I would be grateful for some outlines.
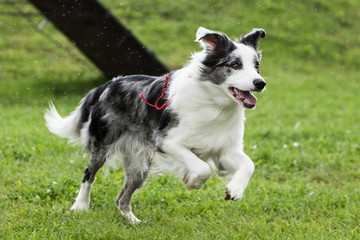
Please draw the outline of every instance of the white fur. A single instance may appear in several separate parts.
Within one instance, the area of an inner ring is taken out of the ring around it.
[[[99,101],[103,101],[106,97],[110,89],[108,88],[106,88],[99,98]]]
[[[44,117],[46,121],[46,125],[50,132],[59,136],[63,138],[68,138],[74,141],[78,140],[80,137],[79,133],[77,131],[77,127],[76,122],[77,124],[80,113],[80,107],[78,107],[68,116],[64,118],[60,116],[52,102],[50,102],[49,105],[49,110],[46,112]]]
[[[137,224],[141,223],[141,220],[138,219],[132,212],[133,211],[123,211],[119,209],[120,213],[132,224]]]
[[[107,167],[117,167],[117,161],[122,158],[126,157],[129,152],[137,161],[132,161],[128,162],[123,160],[123,163],[126,164],[127,171],[135,173],[140,172],[146,172],[149,167],[146,162],[149,158],[153,158],[154,153],[153,149],[149,148],[144,148],[143,143],[138,142],[136,136],[129,134],[123,134],[115,143],[111,145],[109,149],[106,163]]]
[[[76,211],[88,211],[89,206],[90,202],[90,196],[92,185],[91,183],[85,182],[86,183],[82,183],[81,186],[80,190],[76,199],[75,202],[71,208],[71,210]]]

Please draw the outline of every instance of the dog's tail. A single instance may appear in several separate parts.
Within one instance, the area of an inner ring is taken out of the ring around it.
[[[44,117],[46,121],[46,125],[50,132],[63,138],[67,138],[71,140],[71,142],[80,140],[80,134],[81,128],[80,130],[81,125],[80,121],[81,115],[81,104],[68,116],[64,118],[60,116],[52,102],[49,103],[49,108],[46,112],[44,116]]]

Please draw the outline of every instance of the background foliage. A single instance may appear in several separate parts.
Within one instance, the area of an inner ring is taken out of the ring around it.
[[[170,176],[151,176],[142,190],[134,194],[133,205],[135,214],[147,223],[137,226],[130,226],[116,210],[114,200],[124,180],[122,171],[113,171],[107,177],[100,171],[93,189],[91,209],[87,214],[74,214],[68,210],[76,196],[87,160],[82,154],[79,146],[68,145],[66,141],[50,134],[44,126],[43,114],[49,100],[53,100],[63,115],[70,113],[87,91],[106,80],[98,70],[49,23],[40,33],[33,29],[44,18],[26,1],[0,1],[0,217],[0,238],[5,239],[84,239],[88,238],[129,239],[353,239],[359,238],[360,170],[359,166],[360,146],[359,114],[360,66],[360,1],[342,0],[309,0],[297,1],[277,0],[205,1],[199,2],[187,0],[171,1],[129,1],[101,0],[129,29],[169,67],[174,70],[187,62],[191,53],[200,49],[197,43],[193,43],[198,26],[225,32],[233,39],[257,27],[265,28],[268,36],[259,43],[263,51],[262,74],[268,83],[266,92],[258,94],[257,110],[247,112],[245,149],[256,165],[256,170],[242,200],[236,203],[223,201],[226,179],[213,176],[201,190],[190,192],[183,188],[181,182]],[[27,18],[18,14],[20,10],[26,14]]]

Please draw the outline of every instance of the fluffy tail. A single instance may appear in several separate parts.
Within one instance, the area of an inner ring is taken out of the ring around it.
[[[79,126],[81,126],[81,124],[79,124],[81,114],[81,110],[80,106],[76,108],[74,112],[73,112],[68,116],[64,118],[60,116],[52,102],[49,103],[49,108],[46,112],[44,116],[44,117],[46,121],[46,125],[50,132],[63,138],[67,138],[71,140],[72,141],[76,141],[80,139],[80,131]]]

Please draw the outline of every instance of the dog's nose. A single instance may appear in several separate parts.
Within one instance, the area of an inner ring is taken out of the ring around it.
[[[266,85],[266,82],[262,79],[256,79],[253,81],[254,87],[255,85],[255,90],[258,91],[259,91],[263,90]]]

